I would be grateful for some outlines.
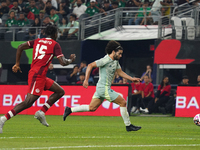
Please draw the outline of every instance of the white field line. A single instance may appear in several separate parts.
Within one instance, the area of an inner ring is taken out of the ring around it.
[[[118,137],[114,136],[81,136],[65,137],[51,137],[53,136],[49,137],[48,136],[46,137],[0,137],[0,139],[49,139],[47,138],[52,139],[57,139],[62,138],[62,139],[64,138],[68,139],[66,138],[73,139],[108,139],[113,138],[111,139],[116,138],[124,138],[124,136],[116,136]],[[171,139],[176,140],[200,140],[200,138],[172,138],[156,137],[152,137],[152,139],[166,139],[164,140],[168,139],[173,140]],[[130,137],[125,137],[128,138]],[[130,138],[132,138],[131,136]]]
[[[110,148],[108,147],[113,148],[117,148],[121,147],[119,148],[134,147],[132,148],[137,147],[193,147],[200,146],[200,144],[184,144],[180,145],[176,144],[168,144],[164,145],[91,145],[83,146],[85,145],[81,146],[66,146],[50,147],[40,147],[24,148],[10,148],[9,150],[34,150],[41,149],[39,150],[44,149],[50,150],[53,149],[63,149],[72,148],[76,149],[85,148]],[[1,149],[3,150],[7,150],[8,149]]]

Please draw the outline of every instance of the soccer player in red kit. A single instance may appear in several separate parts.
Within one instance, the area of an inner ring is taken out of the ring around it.
[[[5,122],[17,114],[26,109],[32,106],[35,101],[40,97],[44,89],[45,90],[49,90],[53,92],[54,92],[49,98],[40,110],[35,113],[35,118],[36,118],[44,125],[48,127],[50,125],[46,122],[45,113],[58,99],[59,99],[63,96],[65,92],[64,92],[63,88],[59,86],[56,82],[51,79],[46,77],[46,74],[49,66],[54,56],[58,57],[59,63],[63,66],[67,65],[69,64],[75,60],[75,54],[71,54],[70,58],[66,59],[62,53],[62,51],[60,45],[56,42],[57,36],[57,27],[53,25],[48,25],[45,30],[45,35],[46,33],[47,38],[38,39],[31,41],[29,41],[20,45],[19,46],[16,53],[16,63],[12,68],[13,72],[17,73],[19,70],[21,73],[20,64],[20,58],[23,50],[33,48],[33,60],[31,65],[31,69],[29,70],[28,79],[28,93],[24,101],[17,105],[11,110],[6,114],[0,118],[0,133],[3,133],[2,129]]]

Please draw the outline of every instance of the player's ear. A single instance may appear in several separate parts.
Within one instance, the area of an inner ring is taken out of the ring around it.
[[[115,54],[115,50],[114,51],[113,49],[112,54]]]

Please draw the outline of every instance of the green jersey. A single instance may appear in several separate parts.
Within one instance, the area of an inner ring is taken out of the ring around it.
[[[39,9],[38,9],[35,7],[31,8],[30,6],[29,9],[33,14],[38,15],[39,15]]]
[[[29,24],[29,20],[26,18],[23,20],[18,20],[18,24],[17,22],[18,26],[23,26]]]
[[[74,32],[75,30],[79,28],[79,22],[75,21],[73,27],[78,27],[76,28],[70,28],[68,32],[70,34]],[[67,27],[71,27],[71,23],[70,21],[67,25]],[[77,33],[75,33],[75,36],[77,36]]]
[[[59,16],[56,14],[53,16],[50,15],[49,18],[50,16],[50,20],[53,20],[55,24],[59,21]]]
[[[9,27],[11,27],[13,25],[17,25],[17,20],[13,19],[8,19],[5,24]]]
[[[91,8],[90,6],[88,9],[87,7],[86,13],[90,15],[88,16],[92,16],[96,13],[99,13],[99,10],[95,7]]]
[[[144,10],[142,6],[141,9],[140,7],[138,11],[141,11],[139,12],[138,13],[138,17],[144,17],[144,13],[143,15]],[[146,11],[149,11],[152,10],[148,7],[147,6]],[[149,14],[149,12],[146,12],[146,16],[150,15]]]
[[[100,59],[95,61],[97,66],[98,68],[99,66],[99,80],[97,84],[97,87],[108,87],[110,88],[116,69],[120,69],[121,67],[119,63],[120,62],[116,60],[112,60],[109,56],[110,55],[106,55],[106,56]]]

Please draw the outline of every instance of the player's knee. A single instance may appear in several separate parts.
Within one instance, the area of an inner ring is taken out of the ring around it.
[[[92,112],[96,111],[97,108],[92,106],[89,106],[89,110]]]
[[[56,93],[60,96],[58,97],[62,97],[65,93],[64,89],[62,88],[60,88]]]
[[[60,91],[60,96],[62,97],[65,93],[64,89],[62,88]]]
[[[127,104],[125,100],[121,102],[121,107],[126,107]]]

